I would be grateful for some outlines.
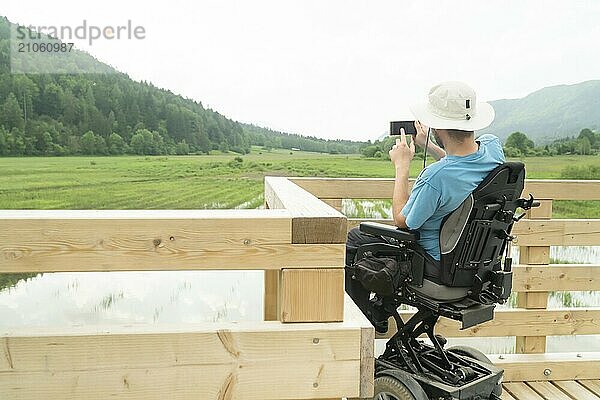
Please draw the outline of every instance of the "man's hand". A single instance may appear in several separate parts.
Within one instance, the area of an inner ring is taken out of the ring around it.
[[[403,167],[408,169],[410,162],[414,156],[415,152],[414,140],[410,140],[410,145],[407,144],[406,135],[403,128],[401,128],[401,139],[396,139],[396,143],[389,152],[390,159],[396,167]]]
[[[417,133],[415,137],[415,141],[418,146],[422,148],[424,148],[427,138],[427,134],[428,128],[421,123],[420,121],[416,120],[414,123],[415,128]]]
[[[414,124],[417,133],[415,137],[415,141],[418,146],[424,149],[427,141],[428,128],[419,121],[417,119]],[[446,156],[446,152],[436,144],[430,140],[428,145],[428,149],[431,156],[433,156],[436,161]]]

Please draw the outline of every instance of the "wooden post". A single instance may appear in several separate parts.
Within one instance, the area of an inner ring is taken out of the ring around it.
[[[519,264],[548,266],[550,259],[550,246],[521,246],[520,251]],[[528,354],[533,353],[544,353],[546,350],[546,336],[516,336],[516,352]],[[548,296],[548,292],[519,292],[517,296],[517,307],[529,309],[543,309],[547,308]],[[552,199],[543,199],[540,206],[527,211],[526,218],[534,220],[539,219],[547,220],[552,218]]]
[[[344,302],[344,270],[340,268],[334,269],[282,269],[281,274],[280,297],[280,317],[282,322],[305,322],[328,321],[343,321]]]
[[[265,318],[277,319],[283,322],[331,322],[343,320],[344,300],[344,254],[342,250],[327,266],[335,265],[324,269],[324,265],[315,264],[315,269],[284,268],[278,276],[273,272],[267,272],[265,276]],[[291,244],[339,244],[342,248],[346,241],[347,219],[343,214],[286,178],[280,177],[265,177],[265,200],[269,208],[282,208],[288,211],[292,217]]]
[[[264,321],[274,321],[278,320],[279,310],[279,286],[281,271],[279,270],[264,270]],[[264,208],[269,210],[269,204],[265,199],[264,204]]]
[[[280,305],[280,301],[279,303],[280,296],[279,292],[280,288],[281,270],[264,270],[264,321],[275,321],[279,319]]]

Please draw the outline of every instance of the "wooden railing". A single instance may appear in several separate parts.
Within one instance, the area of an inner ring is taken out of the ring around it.
[[[240,269],[265,269],[265,321],[208,324],[189,324],[170,327],[65,327],[59,330],[12,329],[0,333],[0,399],[101,399],[116,396],[132,399],[301,399],[371,397],[373,389],[373,329],[343,291],[344,244],[347,230],[359,223],[338,212],[342,198],[391,198],[393,180],[384,179],[265,178],[265,200],[268,210],[178,211],[0,211],[0,273],[29,272]],[[517,336],[516,352],[540,354],[509,354],[492,356],[493,361],[505,367],[505,380],[598,379],[600,352],[544,354],[547,335],[600,334],[600,309],[580,308],[548,310],[546,292],[556,290],[600,290],[597,265],[548,265],[548,247],[556,245],[600,245],[600,220],[548,220],[550,199],[599,200],[600,181],[527,181],[525,192],[544,200],[544,207],[516,225],[515,229],[524,258],[515,266],[514,289],[520,296],[518,309],[497,311],[495,320],[461,332],[453,321],[442,320],[438,330],[447,336]]]
[[[352,302],[344,302],[343,275],[346,227],[346,217],[285,178],[267,178],[265,194],[270,210],[136,211],[0,211],[0,273],[87,271],[205,270],[265,269],[265,321],[151,326],[65,327],[61,329],[34,329],[15,327],[0,333],[0,399],[104,399],[114,397],[133,399],[312,399],[372,396],[374,330]]]
[[[524,195],[531,193],[542,202],[541,207],[528,211],[526,217],[514,226],[513,232],[519,237],[515,243],[520,249],[520,263],[514,266],[513,291],[517,292],[517,308],[496,311],[494,320],[467,330],[459,330],[459,324],[443,318],[438,325],[438,332],[448,337],[483,337],[516,336],[515,354],[493,355],[492,360],[506,368],[505,380],[525,380],[596,379],[600,378],[600,353],[582,351],[577,353],[546,353],[546,337],[554,335],[585,335],[600,334],[600,308],[575,308],[547,309],[549,291],[600,291],[600,265],[582,264],[550,264],[550,246],[600,246],[600,219],[552,219],[552,200],[600,200],[600,180],[526,180]],[[336,178],[292,178],[292,181],[329,204],[341,207],[342,199],[391,199],[394,179]],[[348,219],[348,229],[355,227],[364,219]],[[395,328],[382,337],[388,337],[395,332]],[[392,224],[392,220],[377,220],[381,222]]]

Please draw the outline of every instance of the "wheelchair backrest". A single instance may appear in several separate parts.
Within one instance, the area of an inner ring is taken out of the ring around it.
[[[440,263],[441,271],[440,281],[447,286],[469,287],[473,285],[475,276],[483,270],[498,270],[501,266],[501,260],[513,223],[513,216],[517,207],[517,201],[520,197],[524,186],[525,171],[523,162],[507,162],[493,169],[459,207],[444,218],[441,225],[439,242],[441,253]]]

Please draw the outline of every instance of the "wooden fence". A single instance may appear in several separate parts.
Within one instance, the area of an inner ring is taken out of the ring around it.
[[[144,211],[0,211],[0,273],[87,271],[207,270],[265,269],[265,321],[153,326],[65,327],[61,330],[16,328],[0,333],[0,399],[104,399],[115,396],[126,399],[311,399],[372,396],[374,330],[351,301],[344,304],[343,271],[345,249],[346,217],[286,179],[267,179],[266,194],[270,210]]]
[[[554,335],[585,335],[600,334],[600,308],[575,308],[547,309],[549,291],[600,291],[600,265],[584,264],[550,264],[550,246],[600,246],[600,219],[552,219],[552,200],[600,200],[600,180],[537,180],[527,179],[523,193],[525,196],[530,193],[541,200],[541,207],[530,210],[524,219],[515,225],[513,232],[519,237],[514,244],[520,247],[520,263],[514,266],[513,291],[517,292],[517,309],[497,310],[493,321],[462,331],[454,320],[441,319],[438,325],[438,332],[448,337],[487,337],[516,336],[515,354],[492,355],[492,360],[506,369],[505,381],[544,380],[598,379],[600,375],[600,352],[587,352],[583,349],[576,353],[546,353],[546,337]],[[341,207],[342,199],[391,199],[394,179],[332,178],[292,178],[293,182],[335,207]],[[348,219],[348,229],[355,228],[363,219]],[[379,222],[392,224],[392,220],[375,220]],[[395,332],[394,328],[383,337],[388,337]]]
[[[60,330],[25,330],[17,328],[0,333],[0,399],[102,399],[114,396],[130,399],[310,399],[372,396],[374,330],[350,300],[344,300],[343,281],[344,246],[347,230],[360,222],[340,214],[341,199],[390,199],[394,182],[389,179],[265,178],[265,210],[152,211],[0,211],[0,273],[29,272],[242,269],[265,269],[264,322],[188,324],[169,327],[66,327]],[[523,259],[515,266],[514,289],[519,292],[519,309],[497,311],[495,320],[461,332],[451,320],[440,323],[440,332],[451,337],[517,336],[515,354],[493,356],[493,361],[506,368],[505,381],[599,378],[600,353],[587,352],[550,354],[545,352],[546,335],[600,334],[600,310],[587,308],[547,309],[547,292],[557,290],[600,290],[599,265],[549,265],[549,246],[580,245],[600,245],[600,220],[551,220],[551,200],[600,200],[600,181],[567,181],[527,180],[525,192],[543,200],[543,207],[534,210],[514,228]]]

